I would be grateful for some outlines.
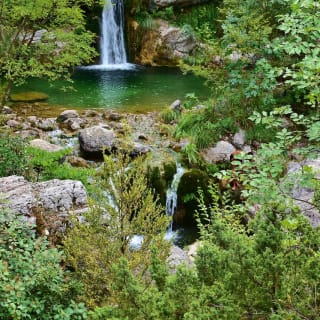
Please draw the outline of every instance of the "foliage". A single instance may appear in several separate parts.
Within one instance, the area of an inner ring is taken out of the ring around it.
[[[150,263],[151,255],[150,246],[157,244],[159,249],[157,253],[160,258],[165,258],[168,244],[162,236],[169,222],[163,211],[162,207],[154,200],[154,195],[148,187],[142,158],[137,158],[131,162],[127,155],[118,153],[116,160],[111,156],[106,156],[103,168],[100,173],[101,178],[95,182],[99,185],[98,193],[90,211],[85,216],[85,223],[74,222],[75,226],[69,232],[64,241],[64,246],[69,265],[74,269],[77,276],[85,286],[85,299],[88,305],[106,304],[107,300],[111,304],[119,293],[112,288],[115,275],[115,271],[112,267],[113,264],[119,262],[121,257],[127,258],[130,268],[138,278],[147,281],[146,272]],[[141,243],[134,245],[137,236]]]
[[[90,177],[94,176],[95,172],[94,169],[82,168],[76,168],[71,166],[64,162],[65,157],[70,154],[71,150],[67,149],[55,152],[50,152],[39,149],[38,148],[28,147],[27,152],[30,158],[30,165],[36,175],[36,180],[38,180],[63,179],[80,180],[85,186],[91,190],[89,182]]]
[[[94,53],[94,49],[90,46],[93,40],[93,35],[85,30],[85,21],[84,17],[83,6],[92,4],[93,0],[78,0],[74,1],[68,0],[53,0],[49,2],[44,0],[31,0],[27,2],[23,0],[17,1],[2,1],[0,16],[0,78],[6,85],[2,98],[2,104],[8,99],[12,84],[17,85],[22,84],[28,77],[44,77],[54,80],[60,77],[64,77],[69,80],[70,71],[69,67],[74,67],[85,62],[89,62]]]
[[[164,123],[169,124],[172,122],[178,120],[180,116],[180,112],[177,110],[172,109],[169,107],[167,107],[167,108],[160,112],[160,117],[163,121]]]
[[[83,304],[76,304],[73,300],[76,296],[79,290],[79,285],[70,279],[70,275],[61,268],[62,257],[60,252],[57,249],[49,248],[49,242],[44,238],[36,238],[35,233],[27,223],[15,215],[7,212],[2,209],[0,212],[0,315],[1,319],[13,320],[25,319],[54,320],[78,320],[86,318],[86,310]]]
[[[0,133],[0,177],[14,175],[22,175],[28,170],[29,166],[29,158],[26,149],[24,140],[17,136],[11,135],[8,133]]]

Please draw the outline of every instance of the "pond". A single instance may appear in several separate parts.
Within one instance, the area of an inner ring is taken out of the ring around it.
[[[50,84],[44,80],[34,79],[23,85],[14,89],[12,93],[17,93],[27,91],[38,91],[43,92],[49,95],[48,104],[55,106],[64,106],[70,108],[106,108],[129,112],[140,113],[151,111],[158,111],[171,104],[174,100],[178,99],[183,100],[188,93],[194,93],[201,101],[209,97],[209,90],[204,84],[203,79],[191,74],[183,75],[181,71],[177,68],[157,67],[144,67],[131,65],[133,66],[125,70],[96,68],[78,68],[72,77],[74,90],[61,91],[61,88],[67,84],[64,82],[57,82]]]

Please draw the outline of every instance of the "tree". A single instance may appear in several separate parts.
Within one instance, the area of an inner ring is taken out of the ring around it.
[[[31,77],[43,77],[52,80],[62,77],[69,80],[70,68],[89,62],[95,52],[91,45],[94,39],[94,35],[85,30],[85,21],[82,6],[93,4],[93,0],[53,0],[49,1],[43,0],[18,0],[14,1],[0,0],[0,85],[1,104],[5,103],[9,96],[12,85],[19,85]]]
[[[76,298],[79,287],[61,267],[62,257],[61,253],[56,249],[49,247],[49,243],[44,237],[37,238],[35,232],[20,218],[1,209],[0,212],[0,318],[10,320],[34,319],[37,320],[49,320],[53,319],[60,320],[80,320],[86,318],[86,310],[83,304],[76,304],[72,299]]]
[[[169,242],[164,241],[164,233],[169,223],[168,218],[165,214],[163,209],[155,199],[152,190],[148,189],[145,171],[146,167],[141,156],[131,161],[128,155],[117,153],[117,157],[105,156],[104,165],[95,183],[100,186],[90,211],[84,215],[84,222],[75,222],[75,226],[70,229],[64,241],[64,247],[69,265],[74,269],[77,276],[84,283],[86,296],[85,300],[89,306],[103,304],[114,299],[118,292],[113,290],[112,284],[114,276],[113,264],[117,263],[121,257],[125,257],[129,263],[129,267],[138,278],[142,278],[148,281],[148,277],[144,277],[150,264],[151,256],[151,246],[155,244],[158,249],[157,255],[162,259],[166,258],[168,252]],[[133,242],[136,238],[141,241],[135,246]]]

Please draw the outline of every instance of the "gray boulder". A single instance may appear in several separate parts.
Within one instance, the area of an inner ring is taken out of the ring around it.
[[[181,101],[179,99],[175,100],[170,106],[171,111],[172,110],[181,112],[182,110],[182,108]]]
[[[81,130],[80,131],[78,137],[81,149],[85,153],[101,153],[103,149],[109,152],[115,147],[116,137],[114,131],[106,129],[101,126],[95,126]]]
[[[56,145],[44,140],[40,139],[35,139],[31,141],[30,140],[30,145],[35,148],[50,152],[55,152],[59,151],[63,149],[61,146]]]
[[[173,245],[172,245],[170,250],[170,254],[168,258],[167,259],[167,263],[172,274],[173,274],[179,265],[184,265],[187,267],[191,267],[192,265],[192,263],[188,255],[184,250],[177,246]]]
[[[241,129],[234,135],[233,139],[233,143],[237,148],[242,149],[242,148],[245,144],[246,142],[245,131]]]
[[[35,122],[36,127],[40,129],[45,131],[49,131],[57,129],[58,125],[57,127],[56,119],[54,118],[48,118],[46,119],[39,119],[39,120]]]
[[[8,207],[16,213],[30,217],[32,208],[36,206],[37,202],[36,198],[34,193],[32,184],[20,176],[10,176],[1,178],[0,179],[0,207]]]
[[[295,204],[300,207],[301,211],[309,220],[311,224],[315,227],[320,226],[320,214],[319,210],[313,203],[313,199],[315,191],[314,189],[308,188],[303,186],[299,186],[298,179],[291,191],[291,195],[293,198]],[[312,160],[308,160],[301,162],[292,162],[288,163],[287,171],[289,175],[296,174],[299,176],[304,166],[308,166],[312,168],[318,179],[320,178],[320,158]]]
[[[63,122],[69,119],[73,118],[77,118],[79,117],[79,113],[75,110],[66,110],[64,111],[58,116],[57,121],[59,122]]]
[[[219,141],[214,147],[203,150],[202,155],[205,160],[210,163],[213,163],[226,161],[230,161],[230,157],[233,152],[237,149],[230,143],[226,141]]]

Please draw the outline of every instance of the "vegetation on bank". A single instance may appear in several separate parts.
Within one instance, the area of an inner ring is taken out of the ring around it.
[[[65,236],[61,249],[51,248],[46,239],[38,236],[14,215],[0,210],[0,316],[5,319],[90,319],[94,320],[153,319],[191,320],[220,319],[315,319],[319,318],[320,228],[312,227],[292,198],[292,191],[294,187],[315,189],[313,202],[308,204],[320,209],[319,180],[308,166],[301,165],[301,169],[290,175],[287,171],[287,162],[319,157],[320,129],[319,109],[320,21],[320,2],[311,0],[243,1],[225,0],[194,9],[197,14],[191,14],[189,25],[196,26],[203,42],[202,51],[181,67],[205,77],[212,90],[212,98],[199,108],[193,108],[197,102],[191,95],[181,114],[169,109],[161,115],[166,123],[177,122],[175,136],[188,138],[191,142],[184,150],[186,162],[196,170],[200,168],[212,174],[214,181],[237,181],[239,194],[236,198],[233,189],[204,182],[203,190],[193,194],[192,200],[198,202],[197,221],[202,238],[193,268],[179,267],[173,274],[167,266],[168,245],[162,237],[168,222],[154,194],[148,187],[146,176],[147,167],[143,165],[140,158],[132,161],[127,156],[106,157],[103,167],[95,173],[91,169],[73,168],[59,161],[68,151],[50,154],[27,148],[21,140],[5,133],[0,136],[0,175],[21,174],[32,179],[49,179],[55,177],[79,179],[89,186],[88,176],[93,178],[96,189],[91,185],[92,205],[82,224],[74,219],[73,226]],[[246,129],[248,135],[260,145],[255,154],[239,154],[230,167],[209,166],[200,160],[200,150],[215,143],[219,138],[234,132],[240,127]],[[163,12],[154,13],[171,19],[181,13],[172,7]],[[144,235],[140,250],[130,246],[130,240],[137,235]],[[201,10],[214,10],[215,15],[200,15]],[[68,7],[69,1],[59,1],[59,5]],[[19,22],[11,17],[10,23],[16,27]],[[2,53],[0,59],[1,71],[5,62]],[[13,12],[21,12],[23,6],[17,6]],[[256,209],[253,215],[248,214],[254,205]],[[203,24],[199,25],[199,17],[203,18]]]

